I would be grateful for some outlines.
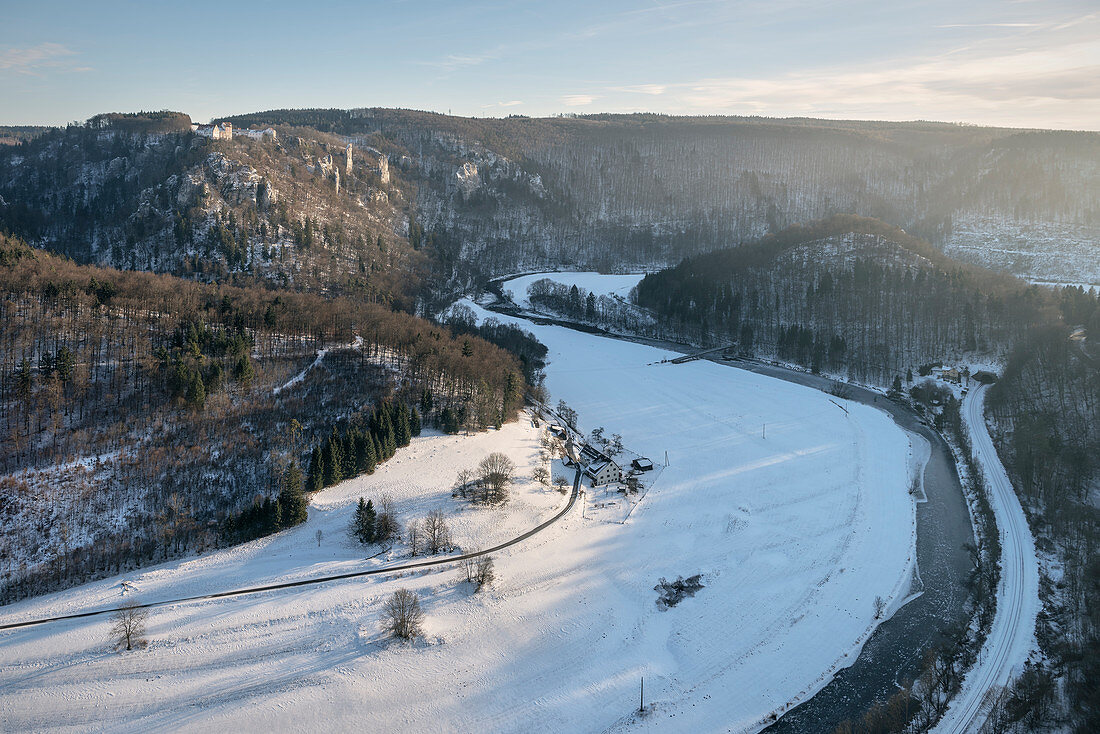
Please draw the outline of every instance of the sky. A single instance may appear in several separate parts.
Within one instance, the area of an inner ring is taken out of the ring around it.
[[[642,112],[891,120],[920,119],[1015,127],[1100,130],[1100,2],[1093,0],[672,0],[640,2],[585,0],[470,2],[443,0],[340,2],[155,2],[0,0],[0,124],[65,124],[103,112],[169,109],[187,112],[195,120],[275,108],[326,107],[404,107],[470,116],[586,114],[600,112]]]

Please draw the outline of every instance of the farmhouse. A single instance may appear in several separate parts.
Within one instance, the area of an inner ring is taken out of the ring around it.
[[[644,457],[640,457],[632,460],[632,465],[635,470],[642,471],[650,471],[655,467],[650,459]]]
[[[622,470],[613,460],[609,459],[594,461],[588,465],[585,470],[585,474],[591,478],[593,487],[623,480],[622,479]]]

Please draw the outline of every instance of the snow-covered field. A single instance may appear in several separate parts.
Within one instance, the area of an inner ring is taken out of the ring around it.
[[[637,285],[642,276],[638,274],[612,275],[604,275],[593,272],[549,272],[521,276],[505,282],[503,289],[515,303],[524,308],[531,308],[527,294],[530,284],[542,279],[548,279],[569,287],[575,285],[579,288],[592,292],[598,297],[602,295],[626,299],[633,287]]]
[[[703,361],[659,365],[667,351],[523,321],[550,348],[549,389],[579,412],[582,427],[621,434],[627,447],[668,465],[624,524],[583,516],[580,506],[538,535],[498,554],[496,586],[478,595],[460,582],[458,569],[429,570],[399,578],[374,577],[155,610],[150,621],[150,648],[123,655],[108,650],[108,620],[93,618],[0,633],[0,730],[233,730],[519,731],[752,731],[825,684],[836,669],[852,662],[875,623],[875,596],[894,606],[907,595],[914,559],[914,508],[907,487],[914,452],[906,435],[885,415],[866,406],[840,401],[847,413],[821,392]],[[537,430],[523,420],[474,437],[423,437],[372,476],[346,482],[315,496],[306,525],[240,547],[127,575],[141,599],[157,599],[355,569],[394,560],[366,560],[342,532],[358,496],[393,495],[405,520],[446,506],[460,544],[485,546],[531,528],[564,504],[564,496],[524,481],[503,510],[472,509],[449,496],[454,475],[492,450],[507,450],[528,477],[537,457]],[[0,621],[66,613],[120,602],[120,578],[0,608]],[[419,591],[427,613],[425,638],[411,645],[388,641],[379,629],[381,600],[401,586]],[[657,608],[657,581],[702,573],[704,589],[669,610]],[[650,713],[635,718],[642,675]]]

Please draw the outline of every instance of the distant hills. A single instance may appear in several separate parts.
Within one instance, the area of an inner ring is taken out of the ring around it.
[[[621,270],[673,265],[681,258],[758,239],[797,224],[845,213],[880,219],[963,259],[1039,280],[1100,282],[1100,134],[988,128],[925,122],[908,123],[645,115],[479,119],[395,109],[313,110],[277,110],[220,118],[240,128],[272,126],[279,133],[277,142],[201,140],[184,128],[182,112],[98,116],[81,128],[19,131],[23,145],[0,147],[0,227],[83,261],[212,277],[254,278],[314,289],[337,289],[410,304],[422,292],[468,287],[492,275],[551,267]],[[350,142],[362,162],[385,159],[389,179],[383,182],[377,165],[343,169],[343,151]],[[275,195],[267,204],[256,199],[256,191]]]

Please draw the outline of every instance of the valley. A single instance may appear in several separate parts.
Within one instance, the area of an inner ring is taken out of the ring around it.
[[[306,592],[286,590],[153,610],[149,649],[139,658],[116,659],[105,651],[107,620],[63,622],[60,627],[6,631],[0,654],[0,682],[15,711],[32,711],[46,693],[73,706],[53,705],[53,719],[34,719],[39,730],[79,725],[92,695],[98,721],[114,721],[114,728],[195,729],[269,721],[304,726],[322,716],[338,728],[362,721],[351,701],[361,702],[379,727],[506,730],[533,726],[602,729],[679,727],[755,731],[820,688],[856,657],[877,624],[874,596],[881,596],[888,617],[909,594],[916,559],[915,506],[907,488],[917,465],[910,439],[880,411],[845,400],[846,413],[820,392],[703,361],[677,366],[660,363],[669,352],[550,326],[529,326],[549,348],[548,384],[554,396],[576,407],[582,426],[620,433],[626,448],[659,459],[668,450],[669,462],[624,523],[602,519],[583,504],[539,535],[496,555],[498,581],[490,591],[473,595],[446,566],[396,578],[337,581]],[[452,474],[490,450],[506,450],[526,475],[538,460],[538,430],[524,420],[469,437],[424,436],[369,477],[349,480],[314,496],[305,525],[200,558],[115,578],[5,607],[4,620],[110,605],[126,587],[148,598],[339,572],[384,560],[363,561],[343,530],[356,497],[390,492],[407,518],[443,506],[461,547],[482,546],[536,524],[565,500],[559,493],[522,478],[504,509],[472,509],[451,499]],[[419,590],[427,613],[424,639],[407,650],[385,641],[377,628],[380,600],[398,586]],[[699,573],[705,588],[671,609],[658,609],[653,585],[661,579]],[[630,713],[643,675],[650,713],[638,720]],[[214,691],[210,683],[228,678],[239,682]],[[797,649],[800,665],[778,665]],[[28,720],[6,719],[4,728],[26,727]]]

